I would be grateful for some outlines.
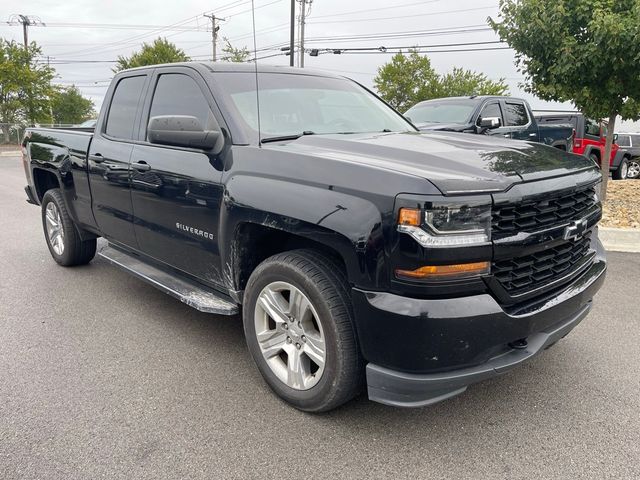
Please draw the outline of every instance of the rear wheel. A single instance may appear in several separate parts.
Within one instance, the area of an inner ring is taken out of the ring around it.
[[[50,253],[56,262],[64,266],[82,265],[90,262],[96,254],[96,239],[82,240],[67,210],[60,189],[51,189],[45,193],[42,203],[42,220],[45,237]]]
[[[346,402],[358,394],[363,383],[363,364],[357,343],[347,281],[343,271],[330,259],[313,250],[298,250],[272,256],[259,265],[250,277],[245,292],[243,308],[243,321],[247,344],[254,361],[266,382],[275,393],[298,409],[313,412],[328,411]]]
[[[636,158],[629,160],[628,165],[627,179],[636,179],[640,177],[640,159],[636,157]]]
[[[612,173],[612,178],[615,180],[624,180],[627,178],[628,172],[628,160],[625,156],[625,158],[623,158],[618,168],[613,172]]]

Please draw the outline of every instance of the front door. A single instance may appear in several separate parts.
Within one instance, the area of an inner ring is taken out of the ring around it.
[[[510,139],[510,133],[505,126],[505,121],[499,100],[490,100],[483,106],[477,121],[477,125],[479,128],[482,118],[499,118],[501,122],[501,127],[492,129],[488,129],[483,132],[487,135],[503,136]]]
[[[160,261],[213,285],[222,285],[222,274],[218,244],[218,230],[220,209],[223,196],[223,188],[221,184],[222,169],[211,153],[196,149],[152,144],[147,142],[146,126],[150,117],[166,115],[187,115],[196,117],[206,129],[220,129],[212,113],[212,97],[205,83],[195,74],[178,70],[162,70],[152,81],[156,87],[150,103],[144,107],[149,113],[145,115],[139,143],[134,147],[131,162],[132,173],[131,182],[135,232],[141,251]]]

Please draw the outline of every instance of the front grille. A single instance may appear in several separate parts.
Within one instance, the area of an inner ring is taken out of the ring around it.
[[[558,279],[571,272],[582,259],[589,254],[591,238],[591,231],[579,240],[567,242],[555,247],[533,254],[495,262],[493,264],[493,272],[497,280],[510,295],[517,295],[532,289],[543,286]]]
[[[494,238],[502,238],[522,232],[532,232],[559,225],[565,224],[569,221],[582,219],[596,206],[595,187],[591,187],[549,194],[542,199],[515,204],[511,204],[495,208],[492,214],[492,233]]]

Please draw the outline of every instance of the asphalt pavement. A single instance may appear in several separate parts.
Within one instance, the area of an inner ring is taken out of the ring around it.
[[[245,346],[240,319],[202,314],[100,260],[79,268],[61,268],[50,258],[43,236],[39,209],[25,202],[23,170],[19,158],[4,157],[0,159],[0,479],[210,479],[333,478],[392,479],[639,479],[640,471],[640,254],[611,253],[608,278],[589,317],[570,335],[536,359],[500,377],[471,387],[465,394],[432,407],[411,410],[397,409],[371,403],[363,396],[336,411],[316,416],[293,410],[271,393],[252,364]]]

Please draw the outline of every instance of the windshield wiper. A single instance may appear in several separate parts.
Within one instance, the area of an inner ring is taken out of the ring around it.
[[[261,139],[260,142],[261,144],[266,143],[284,141],[294,140],[298,139],[303,136],[312,135],[316,133],[312,131],[305,131],[299,134],[295,134],[280,136],[269,137]]]

